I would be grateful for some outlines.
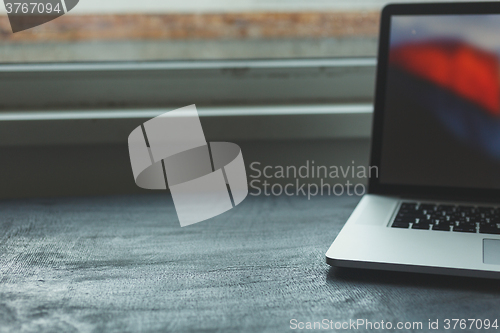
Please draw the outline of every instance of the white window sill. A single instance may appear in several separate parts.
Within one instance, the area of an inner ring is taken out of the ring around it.
[[[285,140],[367,139],[371,136],[372,104],[332,104],[328,105],[299,105],[235,107],[197,107],[207,140],[212,141]],[[130,132],[145,121],[175,108],[149,109],[117,110],[72,111],[6,112],[0,113],[0,146],[74,145],[97,144],[115,144],[126,143]]]

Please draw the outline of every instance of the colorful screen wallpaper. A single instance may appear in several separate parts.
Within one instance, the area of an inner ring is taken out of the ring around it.
[[[426,16],[392,16],[384,117],[384,129],[380,175],[382,183],[483,188],[500,188],[500,15],[430,15]]]

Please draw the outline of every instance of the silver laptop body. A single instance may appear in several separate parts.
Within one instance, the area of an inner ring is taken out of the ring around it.
[[[494,278],[500,278],[500,32],[500,3],[475,3],[395,4],[386,6],[382,13],[379,46],[371,159],[371,166],[378,167],[378,176],[370,178],[368,193],[363,197],[326,254],[327,263],[334,266]]]

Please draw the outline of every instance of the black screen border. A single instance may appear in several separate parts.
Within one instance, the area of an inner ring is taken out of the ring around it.
[[[381,173],[382,146],[387,74],[390,42],[391,17],[395,15],[401,16],[406,15],[410,16],[427,15],[455,15],[488,14],[500,14],[500,2],[462,2],[460,3],[430,3],[408,4],[389,4],[382,10],[380,28],[378,58],[376,74],[375,95],[372,135],[370,165],[378,168],[378,177]],[[449,200],[500,201],[500,189],[429,186],[394,184],[381,183],[379,177],[369,178],[368,193],[386,195],[431,198],[445,198]]]

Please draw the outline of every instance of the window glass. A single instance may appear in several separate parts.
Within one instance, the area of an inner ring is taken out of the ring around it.
[[[333,57],[371,57],[376,55],[377,38],[380,10],[389,1],[383,0],[173,0],[168,1],[148,0],[82,0],[68,13],[49,22],[27,30],[13,33],[7,15],[9,1],[16,0],[7,0],[0,7],[0,63],[40,62],[121,61],[147,61],[156,60],[288,58]],[[62,1],[65,9],[77,0],[54,0],[54,2]]]

